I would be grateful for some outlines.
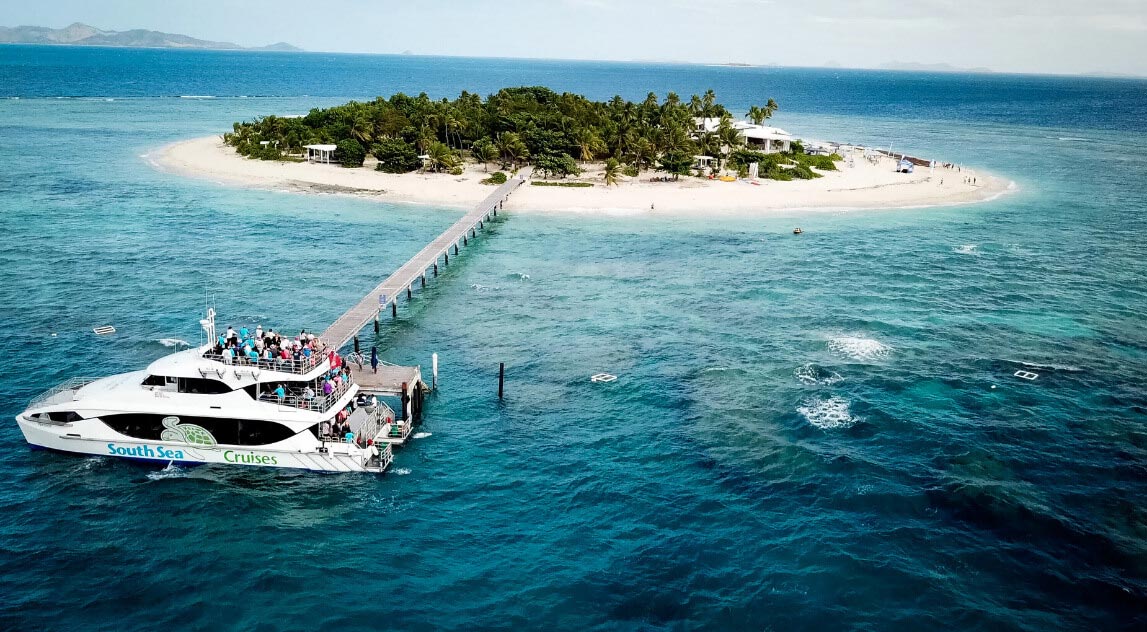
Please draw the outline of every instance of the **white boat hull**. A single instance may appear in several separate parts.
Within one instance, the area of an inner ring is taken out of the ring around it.
[[[34,447],[79,454],[106,456],[159,463],[196,464],[213,464],[289,468],[334,472],[381,472],[390,465],[392,455],[390,445],[371,446],[363,449],[352,443],[336,442],[319,442],[309,433],[301,433],[281,442],[266,446],[234,446],[222,445],[207,447],[175,441],[153,441],[130,438],[115,432],[96,418],[86,419],[72,423],[48,423],[17,416],[16,420],[27,442]],[[371,461],[372,450],[378,451],[379,458]]]

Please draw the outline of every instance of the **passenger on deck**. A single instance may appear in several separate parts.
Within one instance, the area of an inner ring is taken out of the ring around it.
[[[313,400],[315,396],[315,392],[313,388],[308,384],[305,389],[303,393],[303,397],[308,401]]]
[[[319,426],[319,436],[322,438],[329,438],[332,433],[332,424],[328,421],[324,420]]]
[[[230,348],[224,348],[221,355],[225,364],[230,365],[232,364],[232,353]]]
[[[279,384],[277,388],[274,390],[274,394],[280,403],[284,400],[286,396],[286,392],[283,385]]]
[[[262,324],[258,325],[255,331],[255,339],[258,340],[262,340],[264,336],[263,334],[263,330],[261,325]]]
[[[237,342],[238,340],[238,336],[235,331],[231,326],[228,326],[227,330],[225,335],[227,340]]]
[[[324,379],[322,386],[322,391],[324,395],[329,395],[333,393],[334,389],[333,385],[329,379]]]

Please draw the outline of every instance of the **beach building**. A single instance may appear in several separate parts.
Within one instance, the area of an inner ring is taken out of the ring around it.
[[[740,132],[745,139],[747,148],[765,153],[777,153],[789,151],[794,137],[783,129],[759,125],[746,121],[734,121],[732,127]],[[720,126],[720,119],[695,117],[694,137],[717,132]]]
[[[776,128],[753,125],[750,125],[740,130],[746,141],[748,148],[765,153],[777,153],[790,151],[793,138],[787,131]]]
[[[333,162],[333,154],[336,149],[336,145],[330,144],[315,144],[303,146],[306,150],[306,158],[307,162],[328,164]]]

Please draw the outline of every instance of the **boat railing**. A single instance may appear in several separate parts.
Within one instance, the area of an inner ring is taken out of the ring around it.
[[[341,385],[335,386],[330,394],[319,393],[312,397],[299,394],[289,394],[283,397],[279,397],[273,393],[264,393],[259,397],[260,401],[277,404],[281,406],[321,413],[327,412],[347,393],[351,385],[351,381],[344,381]]]
[[[263,358],[253,359],[236,354],[229,358],[220,353],[210,350],[203,353],[202,357],[206,359],[221,363],[229,367],[248,368],[296,374],[306,374],[318,367],[328,358],[324,352],[316,352],[309,356],[301,356],[299,360],[277,358],[269,359]]]
[[[395,413],[388,405],[382,402],[378,402],[374,409],[368,412],[366,421],[362,425],[359,430],[359,436],[377,443],[381,441],[385,442],[395,419]]]
[[[54,398],[65,393],[72,392],[72,394],[68,401],[74,400],[74,392],[101,378],[93,377],[75,377],[65,381],[42,393],[30,401],[29,408],[34,407],[40,404],[45,403]]]

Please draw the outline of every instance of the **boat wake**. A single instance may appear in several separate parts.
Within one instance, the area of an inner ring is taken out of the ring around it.
[[[841,429],[851,427],[862,419],[855,417],[851,414],[849,401],[839,396],[834,396],[826,399],[816,398],[806,400],[797,408],[797,412],[803,416],[808,423],[823,430]]]
[[[887,356],[891,351],[891,347],[874,339],[856,336],[842,336],[831,339],[828,343],[829,350],[857,361],[868,362],[879,360]]]
[[[412,439],[421,439],[430,437],[433,434],[429,432],[419,432],[412,435]]]
[[[155,341],[166,347],[173,348],[181,348],[179,347],[189,348],[192,346],[190,342],[176,338],[162,338]]]

